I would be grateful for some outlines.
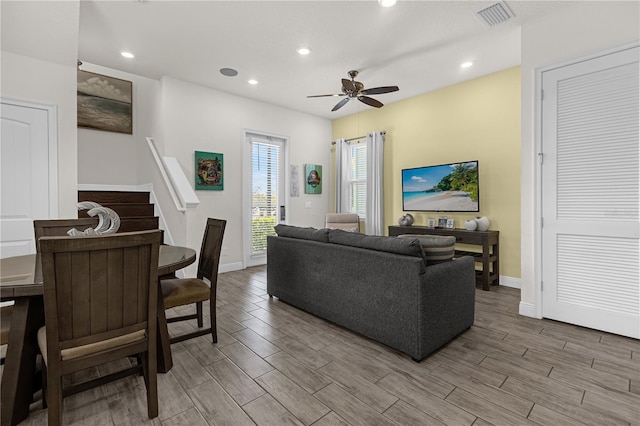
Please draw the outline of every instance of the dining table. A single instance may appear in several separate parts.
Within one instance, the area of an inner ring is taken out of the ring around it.
[[[38,253],[0,259],[0,301],[13,300],[14,304],[11,317],[11,324],[0,390],[1,415],[1,426],[16,425],[27,417],[34,390],[32,384],[36,366],[36,358],[38,353],[36,336],[39,328],[44,325],[43,280],[40,254]],[[195,262],[196,252],[191,248],[169,245],[161,245],[159,250],[158,267],[158,277],[171,276],[177,271]],[[173,364],[162,293],[158,290],[158,355],[158,373],[164,373],[170,370]]]

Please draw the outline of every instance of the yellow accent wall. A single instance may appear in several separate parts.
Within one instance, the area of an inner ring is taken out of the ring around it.
[[[384,156],[384,208],[385,226],[394,225],[403,214],[401,194],[401,169],[473,160],[479,160],[480,213],[467,213],[409,212],[414,216],[416,225],[426,225],[427,218],[443,216],[455,218],[455,228],[464,228],[464,220],[477,216],[488,216],[491,229],[500,231],[500,275],[520,279],[520,126],[521,84],[520,67],[515,67],[387,105],[379,109],[369,109],[332,121],[332,139],[357,137],[375,130],[386,130]],[[384,95],[373,96],[384,102]],[[354,100],[344,107],[353,107]]]

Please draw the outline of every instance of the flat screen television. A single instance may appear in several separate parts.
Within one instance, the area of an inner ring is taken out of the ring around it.
[[[402,193],[403,211],[463,212],[479,212],[479,187],[478,160],[466,162],[427,166],[402,170]]]

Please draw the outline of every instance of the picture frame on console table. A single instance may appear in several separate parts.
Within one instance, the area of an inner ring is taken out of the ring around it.
[[[437,227],[440,228],[446,228],[448,219],[446,216],[441,216],[438,218]]]
[[[436,226],[436,222],[435,218],[428,218],[427,221],[427,227],[430,228],[435,228]]]
[[[449,229],[454,229],[455,220],[452,218],[448,218],[446,222],[446,228]]]

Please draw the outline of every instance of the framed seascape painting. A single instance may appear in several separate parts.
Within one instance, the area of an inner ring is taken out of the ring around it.
[[[224,190],[224,171],[223,154],[195,151],[195,190]]]
[[[77,127],[128,134],[132,134],[132,82],[85,71],[77,70]]]
[[[322,165],[305,164],[305,194],[322,194]]]

